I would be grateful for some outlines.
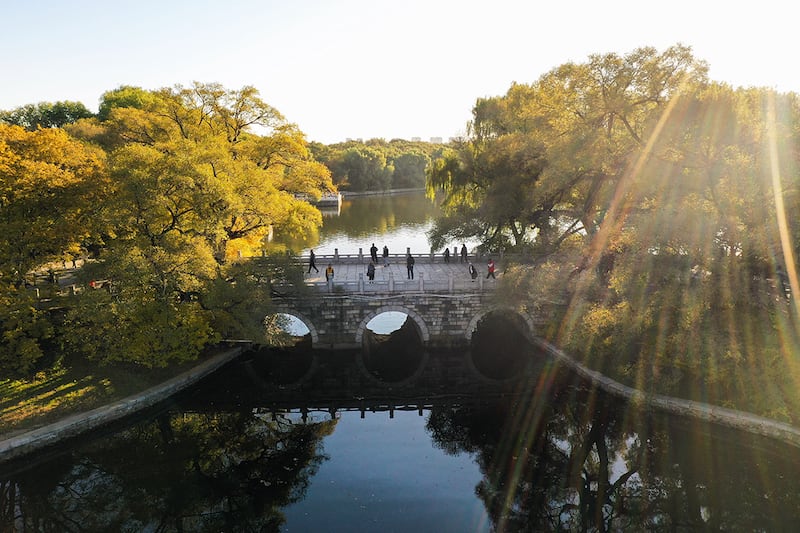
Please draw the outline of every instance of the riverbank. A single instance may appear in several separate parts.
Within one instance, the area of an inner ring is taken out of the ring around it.
[[[606,393],[620,397],[638,406],[659,410],[677,415],[696,419],[781,440],[796,447],[800,447],[800,429],[792,425],[746,412],[680,398],[654,394],[648,394],[618,382],[584,366],[558,348],[543,340],[535,339],[534,343],[559,362],[568,367],[585,379],[593,383]]]
[[[155,385],[115,401],[99,400],[93,409],[73,411],[56,420],[31,429],[15,430],[0,435],[0,463],[7,462],[33,452],[52,446],[60,441],[100,427],[152,406],[164,400],[199,381],[241,355],[250,344],[228,347],[210,355],[199,363],[188,367],[177,374]],[[55,391],[47,390],[45,394],[55,394]]]

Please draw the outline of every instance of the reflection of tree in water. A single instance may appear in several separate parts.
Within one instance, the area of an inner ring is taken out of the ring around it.
[[[439,408],[432,412],[427,425],[435,443],[449,453],[471,453],[485,476],[476,488],[497,531],[542,531],[559,530],[604,531],[784,530],[794,528],[800,519],[800,497],[792,474],[800,468],[800,454],[795,448],[748,434],[711,426],[703,423],[636,412],[617,401],[599,397],[581,388],[559,387],[555,392],[531,391],[505,403],[498,402],[478,407]]]
[[[284,520],[281,508],[303,498],[311,477],[325,458],[319,451],[321,439],[333,432],[335,421],[299,425],[281,417],[274,419],[249,414],[231,414],[162,416],[155,422],[124,432],[99,445],[84,447],[82,455],[65,456],[0,481],[0,531],[278,531]]]

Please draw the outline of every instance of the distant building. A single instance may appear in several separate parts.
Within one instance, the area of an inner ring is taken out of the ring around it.
[[[419,137],[412,137],[411,140],[413,142],[421,142],[421,138]]]
[[[431,137],[430,140],[431,143],[438,144],[442,144],[443,140],[442,137]]]

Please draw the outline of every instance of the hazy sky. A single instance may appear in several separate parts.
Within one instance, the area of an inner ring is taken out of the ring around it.
[[[504,94],[512,82],[529,83],[565,61],[584,62],[590,54],[613,52],[624,54],[644,45],[662,50],[679,42],[692,47],[694,56],[710,63],[710,78],[739,86],[764,86],[800,93],[800,74],[794,55],[800,47],[794,3],[778,0],[741,3],[709,0],[646,2],[637,1],[407,0],[399,1],[365,0],[143,0],[135,1],[0,0],[0,110],[43,101],[78,100],[95,112],[102,92],[127,84],[150,89],[199,82],[218,82],[233,90],[249,84],[257,88],[262,98],[299,126],[309,139],[329,144],[351,138],[449,137],[463,133],[476,98]]]

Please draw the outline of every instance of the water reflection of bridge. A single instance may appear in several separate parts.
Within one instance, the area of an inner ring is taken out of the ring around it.
[[[363,418],[368,413],[386,413],[392,418],[397,411],[416,411],[420,414],[437,406],[480,404],[490,398],[501,399],[516,395],[552,361],[532,346],[519,346],[515,352],[501,355],[451,350],[447,351],[425,352],[418,357],[408,356],[397,358],[397,354],[383,354],[401,363],[388,369],[364,351],[316,352],[262,350],[245,356],[193,391],[191,396],[181,399],[180,403],[190,410],[197,410],[250,411],[265,414],[297,413],[304,419],[313,413],[333,417],[340,412],[360,412]]]

